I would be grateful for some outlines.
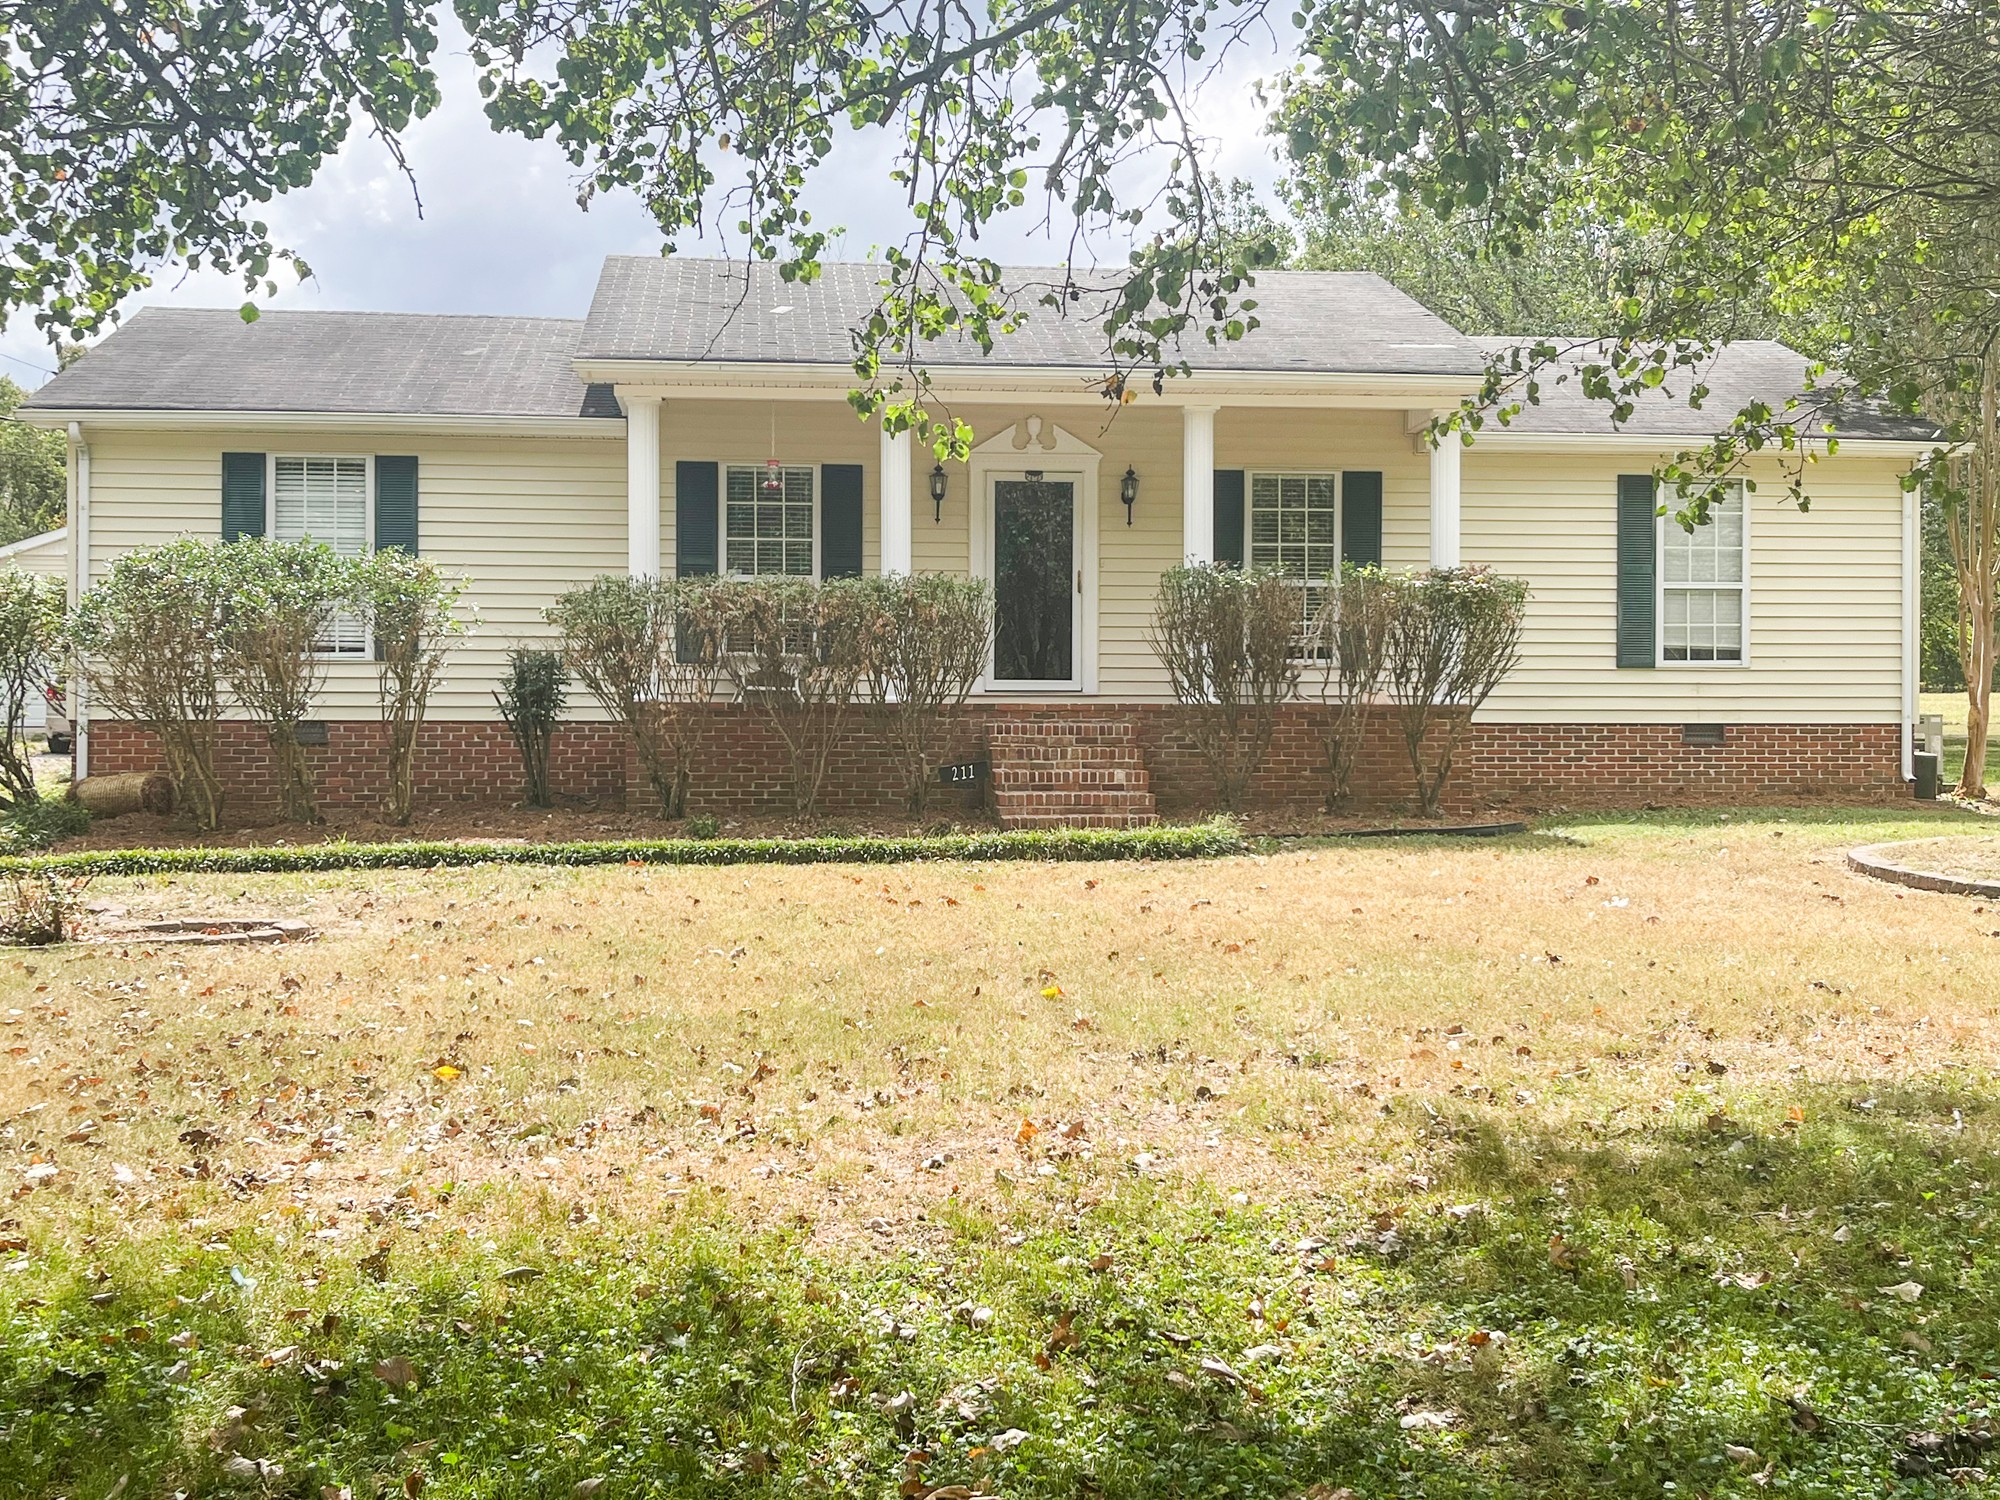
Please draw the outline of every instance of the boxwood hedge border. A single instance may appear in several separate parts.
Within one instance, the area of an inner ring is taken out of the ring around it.
[[[1068,829],[983,832],[904,837],[862,835],[791,838],[737,838],[592,841],[511,845],[451,842],[341,843],[293,846],[157,848],[0,857],[0,873],[41,873],[82,876],[302,873],[511,865],[574,867],[603,865],[878,864],[939,860],[1154,861],[1214,858],[1249,852],[1249,846],[1234,823],[1220,819],[1193,825],[1167,825],[1127,829]]]

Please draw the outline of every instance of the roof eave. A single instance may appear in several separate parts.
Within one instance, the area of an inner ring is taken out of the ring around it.
[[[17,408],[15,419],[40,428],[63,428],[72,423],[137,430],[215,430],[339,429],[392,431],[436,430],[485,435],[528,434],[555,437],[616,436],[624,431],[623,417],[588,417],[529,414],[448,414],[137,408],[23,408]]]
[[[1572,451],[1581,450],[1660,454],[1665,455],[1710,444],[1717,435],[1698,433],[1662,434],[1629,432],[1575,433],[1528,432],[1492,427],[1477,432],[1471,445],[1473,451],[1486,446],[1503,447],[1511,451]],[[1890,438],[1849,436],[1836,432],[1830,436],[1838,442],[1835,456],[1918,457],[1938,449],[1943,439]],[[1801,447],[1824,459],[1826,437],[1801,439]],[[1786,450],[1774,448],[1765,451],[1776,456]]]
[[[1452,407],[1479,389],[1482,376],[1472,373],[1264,371],[1204,371],[1167,380],[1162,400],[1173,405],[1195,405],[1254,396],[1290,403],[1384,407]],[[572,362],[577,375],[588,383],[615,385],[622,398],[628,395],[689,398],[766,399],[786,393],[844,396],[861,382],[852,370],[844,365],[782,361],[668,360],[580,355]],[[1103,372],[1085,366],[987,365],[941,364],[928,367],[932,390],[945,398],[1030,392],[1041,398],[1103,403]]]

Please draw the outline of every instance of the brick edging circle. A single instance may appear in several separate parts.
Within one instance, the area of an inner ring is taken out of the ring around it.
[[[2000,898],[2000,880],[1976,880],[1908,868],[1882,856],[1885,851],[1900,848],[1901,844],[1894,843],[1857,848],[1848,852],[1846,861],[1850,868],[1869,877],[1931,892]]]

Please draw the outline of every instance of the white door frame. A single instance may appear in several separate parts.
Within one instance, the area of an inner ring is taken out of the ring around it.
[[[1098,681],[1099,594],[1098,559],[1100,453],[1065,430],[1031,415],[975,447],[971,453],[968,555],[971,575],[994,584],[994,530],[993,481],[1039,473],[1049,479],[1069,479],[1074,486],[1075,554],[1078,575],[1073,622],[1072,678],[1065,682],[1001,682],[992,677],[992,644],[989,639],[987,667],[977,690],[1002,694],[1095,694]]]

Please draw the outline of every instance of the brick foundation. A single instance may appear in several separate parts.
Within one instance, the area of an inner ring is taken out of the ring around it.
[[[1481,722],[1467,731],[1446,796],[1446,811],[1779,802],[1892,800],[1910,795],[1900,776],[1899,729],[1893,724],[1804,725],[1730,724],[1720,745],[1685,744],[1681,725],[1533,725]],[[1151,796],[1162,811],[1184,815],[1211,803],[1209,774],[1168,704],[976,704],[957,715],[946,756],[963,760],[990,753],[996,728],[1041,720],[1131,725]],[[758,711],[738,704],[712,709],[691,791],[691,810],[718,814],[783,813],[790,805],[789,767],[780,744]],[[518,756],[503,723],[480,721],[427,724],[417,759],[418,804],[511,803],[521,796]],[[644,807],[653,800],[623,734],[607,724],[572,724],[557,730],[551,754],[551,788],[561,800]],[[868,713],[857,712],[830,757],[821,810],[831,815],[889,815],[902,809],[901,769]],[[1314,712],[1301,704],[1283,712],[1268,756],[1252,787],[1249,801],[1257,807],[1311,810],[1324,799],[1325,757]],[[379,724],[334,720],[325,747],[311,748],[321,806],[330,814],[373,812],[380,804],[384,757]],[[275,806],[274,764],[262,733],[254,724],[225,724],[220,762],[232,820],[267,814]],[[1355,811],[1392,812],[1411,805],[1410,775],[1400,736],[1387,716],[1379,716],[1364,746],[1355,775]],[[96,774],[156,768],[161,761],[149,732],[108,720],[91,725],[91,768]],[[939,787],[932,808],[947,817],[984,796]],[[1129,795],[1132,777],[1105,781],[1116,795]]]

